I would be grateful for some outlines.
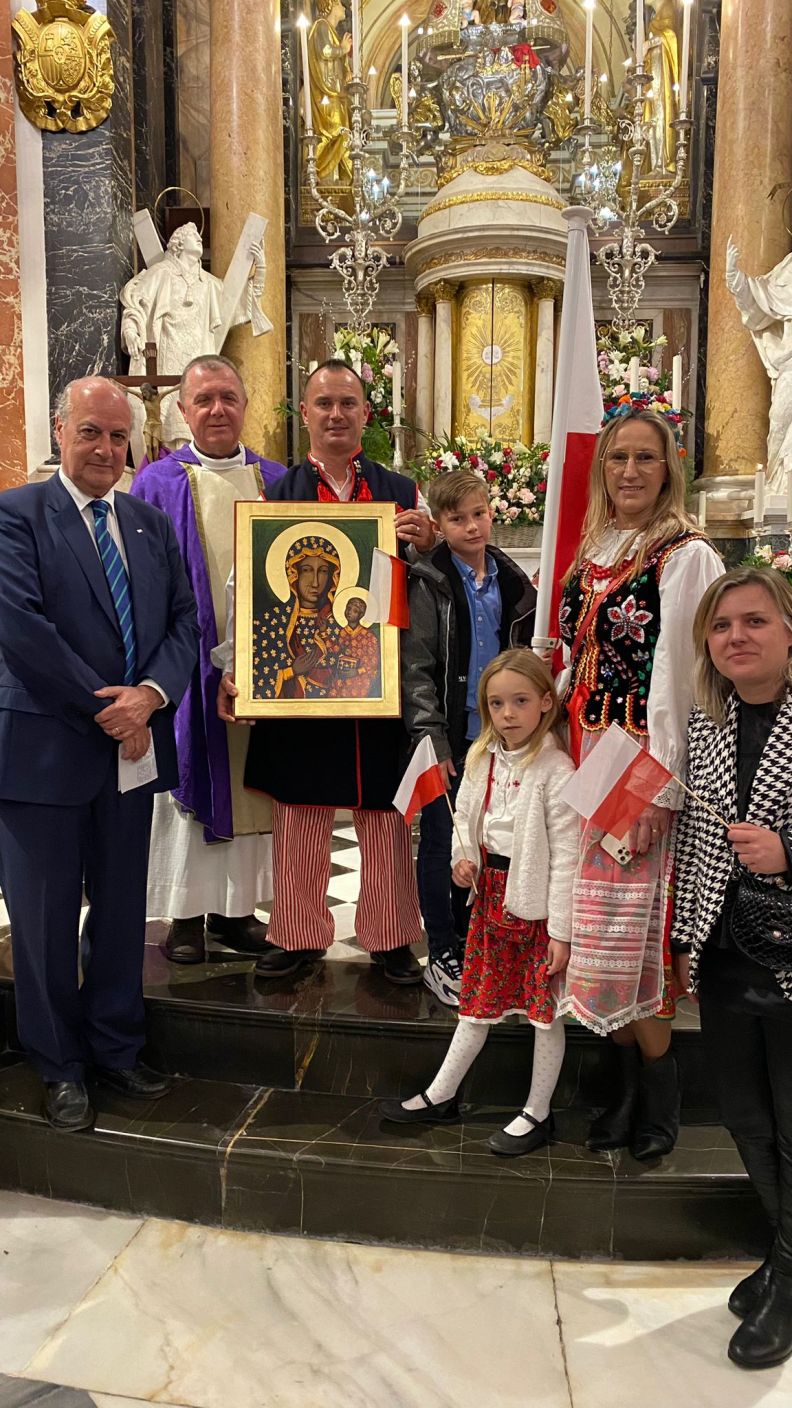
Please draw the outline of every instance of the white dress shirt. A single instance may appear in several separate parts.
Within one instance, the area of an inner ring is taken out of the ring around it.
[[[99,556],[101,562],[101,557],[96,539],[95,521],[91,506],[97,500],[96,496],[87,495],[66,475],[61,467],[57,472],[61,482],[79,510],[82,519]],[[109,506],[106,522],[109,535],[117,547],[128,575],[129,570],[125,547],[118,523],[115,507],[115,488],[110,488],[102,497]],[[144,678],[139,684],[152,687],[161,697],[163,706],[169,704],[169,697],[161,687],[152,678]]]

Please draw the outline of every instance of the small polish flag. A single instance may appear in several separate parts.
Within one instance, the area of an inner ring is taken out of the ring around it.
[[[652,803],[674,776],[632,737],[617,724],[613,722],[564,788],[560,797],[584,818],[619,840],[623,839],[648,805]]]
[[[409,626],[409,609],[407,595],[407,571],[405,561],[376,548],[373,550],[369,589],[370,598],[367,618],[370,623],[378,622],[405,628]]]
[[[427,735],[421,739],[414,752],[393,801],[394,807],[401,812],[407,824],[411,824],[416,814],[425,806],[446,793],[445,781],[439,765],[431,738]]]

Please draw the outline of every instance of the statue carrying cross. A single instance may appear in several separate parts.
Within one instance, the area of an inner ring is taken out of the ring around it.
[[[136,464],[145,453],[152,458],[147,441],[175,449],[190,436],[179,409],[175,390],[185,366],[195,355],[220,352],[230,327],[250,321],[254,337],[273,329],[258,302],[264,287],[265,264],[262,242],[267,220],[249,213],[224,280],[202,268],[203,244],[199,230],[192,221],[176,229],[164,250],[149,212],[138,211],[133,220],[137,240],[147,266],[121,289],[121,343],[130,356],[130,376],[117,379],[134,398],[131,442]],[[155,349],[155,363],[147,352],[151,343]]]

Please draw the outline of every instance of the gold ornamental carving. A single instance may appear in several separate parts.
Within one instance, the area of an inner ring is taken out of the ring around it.
[[[473,437],[488,432],[503,440],[522,440],[529,431],[527,404],[531,377],[528,353],[530,318],[527,292],[520,284],[488,282],[468,285],[460,298],[455,363],[457,370],[455,433]]]
[[[35,12],[21,8],[11,23],[18,42],[15,52],[15,67],[18,97],[23,114],[38,128],[49,131],[83,132],[98,127],[111,111],[114,82],[110,45],[116,38],[105,16],[92,10],[80,0],[39,0]]]
[[[508,191],[494,190],[490,192],[484,191],[475,191],[446,197],[431,202],[421,214],[421,221],[443,210],[462,205],[484,202],[509,201],[545,206],[562,211],[565,207],[565,203],[558,198],[539,193],[530,194],[523,191]]]
[[[432,317],[434,308],[434,298],[430,291],[424,291],[416,294],[415,301],[416,309],[419,316],[425,316]]]
[[[553,300],[559,297],[562,291],[562,285],[558,282],[550,279],[536,280],[532,286],[536,297],[538,301]]]
[[[473,171],[482,176],[497,176],[507,174],[516,168],[525,170],[543,180],[549,180],[549,172],[541,156],[527,153],[518,157],[510,155],[495,159],[485,159],[470,155],[441,154],[438,158],[438,167],[437,188],[441,189],[458,176],[467,171]]]
[[[458,287],[456,283],[445,281],[438,281],[432,285],[431,291],[436,302],[451,302],[454,300]]]
[[[486,247],[460,252],[451,252],[447,254],[437,255],[419,265],[418,275],[422,275],[437,268],[463,264],[477,264],[482,261],[493,260],[519,260],[540,263],[563,269],[567,266],[565,256],[552,253],[543,250],[529,249],[522,247]]]

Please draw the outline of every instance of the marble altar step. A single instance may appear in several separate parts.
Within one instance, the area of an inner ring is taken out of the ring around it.
[[[557,1140],[552,1147],[520,1160],[500,1160],[487,1151],[486,1138],[505,1120],[507,1108],[473,1106],[457,1125],[408,1129],[383,1123],[370,1096],[276,1089],[226,1080],[179,1080],[170,1094],[151,1104],[135,1104],[100,1089],[96,1128],[73,1136],[51,1130],[40,1115],[41,1084],[16,1053],[0,1056],[0,1186],[146,1215],[162,1216],[240,1229],[459,1250],[636,1259],[760,1257],[768,1239],[761,1213],[728,1135],[719,1127],[686,1122],[674,1154],[653,1167],[636,1164],[627,1153],[594,1156],[581,1144],[590,1112],[576,1101],[564,1109],[558,1101]]]
[[[438,1002],[423,985],[400,989],[389,984],[362,953],[326,959],[294,982],[254,982],[251,963],[229,954],[205,965],[179,967],[168,962],[161,951],[166,926],[149,923],[144,972],[148,1031],[147,1055],[154,1066],[180,1075],[323,1094],[362,1097],[411,1095],[424,1088],[443,1060],[456,1021],[453,1012]],[[494,1029],[469,1078],[465,1096],[472,1101],[496,1101],[519,1109],[530,1085],[531,1030],[511,1018]],[[608,1101],[615,1055],[611,1043],[570,1022],[565,1060],[557,1095],[559,1103],[601,1107]],[[674,1042],[682,1076],[684,1114],[689,1120],[716,1120],[712,1086],[705,1067],[695,1006],[686,1006],[675,1023]],[[13,1047],[13,993],[10,942],[0,939],[0,995],[5,1001]]]

